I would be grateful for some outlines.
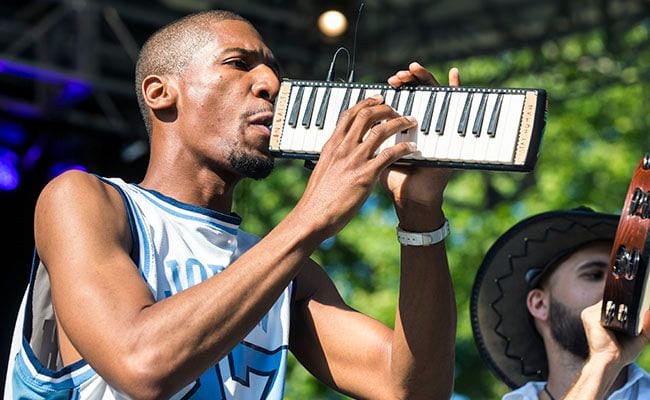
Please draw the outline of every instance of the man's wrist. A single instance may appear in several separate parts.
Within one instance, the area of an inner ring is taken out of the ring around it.
[[[617,374],[623,367],[621,358],[616,356],[612,354],[599,353],[590,355],[585,363],[585,367],[587,367],[591,372],[601,371],[605,373],[613,371]]]
[[[577,381],[576,381],[566,397],[567,400],[590,398],[603,398],[614,382],[619,373],[622,368],[616,360],[612,357],[604,355],[597,355],[595,356],[590,356],[582,369]]]
[[[440,206],[430,207],[426,207],[416,203],[412,203],[402,207],[396,208],[400,228],[401,228],[407,231],[418,232],[425,232],[432,231],[441,227],[446,220],[445,215]]]

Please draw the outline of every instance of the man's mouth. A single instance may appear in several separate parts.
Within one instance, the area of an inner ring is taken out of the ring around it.
[[[262,128],[270,134],[271,129],[273,120],[273,113],[269,111],[270,112],[263,112],[253,115],[249,120],[249,124],[258,126]]]

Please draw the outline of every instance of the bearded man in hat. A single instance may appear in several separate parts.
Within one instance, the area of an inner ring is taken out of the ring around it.
[[[471,319],[475,340],[480,353],[494,373],[514,391],[506,394],[502,400],[605,399],[650,399],[650,376],[633,362],[650,338],[650,315],[646,315],[643,334],[634,338],[623,338],[600,325],[600,308],[611,251],[620,216],[600,213],[582,207],[577,209],[552,211],[530,217],[515,225],[499,238],[490,249],[477,273],[471,300]]]

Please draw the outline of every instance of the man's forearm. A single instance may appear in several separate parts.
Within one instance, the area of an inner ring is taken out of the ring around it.
[[[456,317],[455,299],[448,266],[444,242],[428,246],[401,246],[401,274],[400,295],[393,338],[391,370],[393,377],[406,398],[412,399],[423,398],[449,398],[452,393],[455,349]],[[400,225],[404,230],[423,231],[437,229],[444,221],[444,217],[441,213],[437,215],[428,214],[429,222],[422,218],[415,220],[401,216]]]
[[[603,358],[589,358],[580,373],[577,380],[567,394],[564,400],[583,400],[590,399],[597,400],[604,399],[621,370],[620,366],[610,360]]]

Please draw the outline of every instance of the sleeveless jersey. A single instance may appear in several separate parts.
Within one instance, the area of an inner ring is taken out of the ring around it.
[[[133,238],[133,251],[131,256],[146,284],[157,301],[164,299],[207,279],[225,269],[243,253],[257,243],[259,238],[240,229],[240,218],[176,201],[157,192],[145,189],[117,178],[99,178],[115,187],[121,195],[126,205]],[[15,327],[5,385],[5,399],[124,399],[128,397],[112,388],[100,377],[84,359],[63,368],[58,352],[55,321],[51,303],[49,281],[46,270],[35,255],[30,280],[22,302]],[[294,283],[290,283],[269,311],[247,336],[223,359],[174,396],[173,399],[282,399],[288,344],[291,294]]]

